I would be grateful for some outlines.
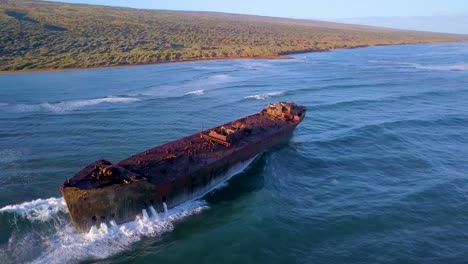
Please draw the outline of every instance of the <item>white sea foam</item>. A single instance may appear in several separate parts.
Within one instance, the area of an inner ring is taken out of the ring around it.
[[[205,91],[203,90],[196,90],[188,92],[187,91],[186,95],[203,95]]]
[[[406,62],[397,62],[381,60],[370,60],[367,62],[374,64],[384,65],[395,66],[400,66],[425,70],[444,71],[467,71],[468,69],[468,63],[464,63],[444,64],[425,64]]]
[[[6,148],[2,150],[0,150],[0,164],[3,163],[8,163],[18,161],[27,153],[29,152],[28,149],[22,148],[12,148],[10,149]]]
[[[466,63],[459,63],[457,64],[448,64],[434,65],[430,65],[414,64],[414,67],[418,69],[432,70],[443,71],[467,71],[468,69],[468,64]]]
[[[233,68],[231,65],[227,66],[221,65],[213,65],[211,66],[199,66],[193,67],[193,69],[200,70],[209,70],[216,71],[225,70],[229,70]]]
[[[141,96],[144,94],[136,93],[130,93],[125,95],[133,97]]]
[[[23,104],[11,105],[11,109],[15,111],[22,112],[47,111],[58,113],[68,112],[79,109],[104,103],[130,103],[139,101],[141,100],[137,98],[121,97],[106,97],[102,98],[83,100],[76,100],[66,101],[55,103],[51,103],[47,102],[39,104]]]
[[[247,62],[243,62],[240,66],[245,69],[252,70],[256,70],[265,68],[269,68],[273,66],[271,63],[272,62],[268,62],[250,61],[245,61]]]
[[[284,94],[284,92],[270,92],[268,93],[260,94],[243,97],[246,99],[249,99],[264,100],[271,97],[279,96]]]
[[[50,220],[56,216],[60,212],[67,213],[68,211],[66,204],[63,198],[49,198],[47,199],[39,199],[15,205],[9,205],[4,207],[0,209],[0,212],[9,212],[27,219],[31,221],[36,221],[45,222]]]
[[[231,76],[227,74],[215,74],[217,75],[213,75],[208,78],[214,80],[219,81],[223,81],[229,79]]]
[[[93,227],[88,233],[84,234],[78,233],[73,227],[69,225],[59,228],[54,235],[46,239],[46,248],[40,256],[31,263],[70,263],[79,262],[89,259],[101,259],[106,258],[129,248],[133,243],[137,242],[146,237],[160,237],[161,235],[174,229],[174,223],[192,215],[199,213],[203,210],[208,208],[204,201],[194,201],[182,205],[169,210],[166,214],[160,212],[154,216],[155,208],[149,208],[150,216],[147,209],[133,221],[120,225],[111,222],[107,224],[103,224],[99,227]]]
[[[188,79],[183,82],[175,84],[164,85],[146,88],[142,91],[138,93],[144,96],[146,96],[165,98],[177,98],[182,97],[186,95],[196,95],[200,96],[211,89],[219,86],[227,82],[232,81],[232,76],[225,74],[219,74],[209,75],[203,74],[198,76]]]

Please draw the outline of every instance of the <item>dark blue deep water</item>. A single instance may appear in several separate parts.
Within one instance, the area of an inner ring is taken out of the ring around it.
[[[296,55],[291,60],[228,60],[75,71],[0,75],[0,233],[0,263],[68,263],[72,262],[101,263],[435,263],[468,263],[468,43],[376,47]],[[200,201],[191,202],[162,216],[160,221],[139,219],[124,226],[101,228],[88,234],[77,234],[70,225],[59,189],[61,183],[87,164],[101,158],[117,161],[151,147],[197,132],[200,128],[214,126],[259,111],[267,102],[292,101],[308,106],[308,114],[287,146],[264,154],[242,173]]]

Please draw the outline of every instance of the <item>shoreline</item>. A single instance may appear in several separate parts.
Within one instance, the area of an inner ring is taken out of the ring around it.
[[[190,59],[175,61],[169,61],[149,63],[134,64],[112,65],[92,67],[61,69],[45,69],[18,71],[0,71],[0,75],[13,75],[20,74],[41,73],[64,72],[78,71],[91,70],[103,69],[118,68],[127,68],[139,66],[158,65],[164,64],[181,63],[190,63],[207,61],[230,60],[245,60],[249,59],[258,60],[280,59],[284,60],[293,59],[290,55],[317,52],[328,52],[336,50],[342,50],[386,46],[418,45],[423,44],[436,44],[449,43],[468,42],[465,40],[460,41],[432,42],[410,43],[388,44],[364,45],[360,45],[352,47],[335,48],[319,50],[317,49],[312,49],[293,51],[284,52],[277,55],[268,56],[248,57],[218,57],[210,58],[194,59]]]
[[[235,60],[258,59],[282,59],[286,60],[292,58],[285,55],[281,55],[277,56],[252,57],[221,57],[198,59],[190,59],[175,61],[169,61],[150,63],[131,64],[113,65],[102,66],[81,68],[57,69],[40,69],[36,70],[16,71],[0,71],[0,75],[15,74],[40,73],[55,72],[85,71],[83,70],[111,69],[112,68],[126,68],[142,66],[155,65],[187,63],[193,63],[206,61],[229,60]]]

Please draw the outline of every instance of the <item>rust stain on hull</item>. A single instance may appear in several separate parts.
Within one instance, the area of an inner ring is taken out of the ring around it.
[[[98,226],[103,222],[114,221],[118,224],[134,220],[135,216],[143,209],[153,205],[158,211],[163,211],[163,202],[169,209],[191,199],[197,198],[225,180],[229,169],[237,164],[251,160],[257,155],[272,147],[288,141],[297,125],[304,119],[306,111],[305,107],[290,103],[279,102],[275,104],[270,104],[260,112],[225,124],[145,151],[114,164],[105,160],[99,160],[83,169],[71,178],[65,181],[61,188],[62,194],[67,204],[72,223],[79,231],[86,232],[94,225]]]

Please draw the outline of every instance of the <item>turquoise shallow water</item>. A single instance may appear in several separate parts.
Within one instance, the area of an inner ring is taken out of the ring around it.
[[[466,263],[468,256],[468,128],[468,43],[376,47],[296,55],[290,60],[231,60],[61,72],[0,75],[0,209],[0,263],[57,263],[74,262],[99,263]],[[137,220],[130,225],[84,235],[76,234],[70,226],[58,189],[61,183],[87,164],[101,158],[117,161],[151,147],[197,132],[200,128],[213,126],[259,111],[267,102],[295,101],[308,107],[308,114],[287,146],[266,153],[230,182],[204,198],[161,216],[160,222]]]

